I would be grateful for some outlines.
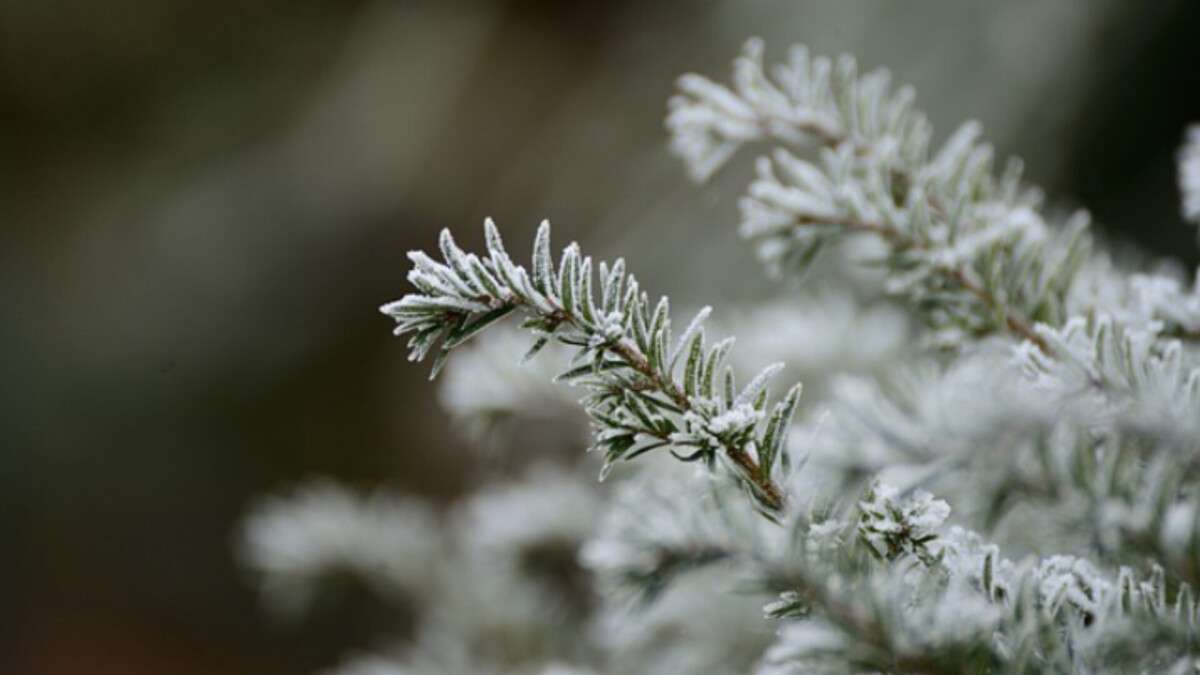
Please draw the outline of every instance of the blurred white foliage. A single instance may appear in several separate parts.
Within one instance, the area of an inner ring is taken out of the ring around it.
[[[454,518],[454,526],[460,533],[461,539],[474,556],[488,560],[494,565],[518,570],[527,551],[548,544],[561,544],[568,547],[576,547],[594,532],[599,505],[599,494],[577,475],[553,469],[536,467],[518,483],[504,484],[481,489],[460,506]]]
[[[1068,313],[1072,316],[1083,316],[1099,310],[1126,324],[1157,325],[1166,334],[1200,335],[1200,271],[1191,283],[1176,265],[1165,264],[1150,272],[1132,273],[1118,268],[1103,254],[1092,257],[1081,266],[1067,297]]]
[[[758,659],[771,640],[773,627],[762,618],[761,601],[756,597],[737,593],[729,584],[729,575],[724,569],[718,568],[697,571],[681,578],[652,602],[643,606],[623,604],[611,606],[600,615],[594,628],[600,646],[610,654],[610,673],[638,672],[647,675],[673,675],[677,673],[710,673],[714,675],[733,675],[746,672]]]
[[[828,663],[829,659],[835,662],[847,647],[847,641],[843,633],[836,627],[820,622],[807,621],[788,623],[782,628],[776,641],[766,652],[755,675],[821,675],[847,672],[835,664]]]
[[[259,574],[265,599],[282,611],[304,611],[320,578],[338,572],[352,573],[386,594],[405,593],[415,598],[425,598],[428,571],[439,553],[435,522],[430,508],[422,502],[381,491],[362,496],[326,480],[299,486],[291,495],[267,497],[254,507],[243,524],[241,555],[245,564]]]
[[[687,571],[696,560],[708,562],[726,557],[728,551],[736,549],[735,536],[724,518],[713,518],[714,512],[719,506],[711,478],[703,472],[683,472],[677,476],[647,471],[617,487],[602,520],[581,551],[581,562],[596,574],[600,582],[610,586],[613,593],[631,588],[654,594],[666,586],[674,575]]]
[[[764,521],[746,503],[742,494],[701,471],[665,472],[653,464],[616,487],[601,522],[581,552],[581,563],[595,574],[605,602],[593,626],[593,635],[611,657],[610,672],[636,672],[659,675],[684,672],[742,673],[758,658],[771,636],[771,626],[762,619],[761,603],[755,596],[736,593],[736,574],[731,574],[741,563],[737,553],[745,542],[764,534]]]
[[[869,371],[886,365],[906,348],[911,334],[908,317],[898,308],[885,304],[864,305],[846,291],[830,289],[796,298],[769,302],[736,315],[736,328],[742,348],[736,353],[735,362],[743,372],[754,372],[770,363],[783,362],[803,379],[811,394],[813,382],[831,373]]]
[[[1179,184],[1182,195],[1182,212],[1185,218],[1189,221],[1200,224],[1200,125],[1194,125],[1188,128],[1185,142],[1179,153]]]
[[[474,341],[460,352],[458,358],[447,364],[438,392],[440,402],[450,415],[465,424],[468,436],[480,441],[486,432],[500,421],[517,417],[544,420],[568,416],[577,410],[574,391],[554,381],[564,350],[557,345],[547,347],[551,352],[523,363],[521,357],[528,349],[527,339],[515,329],[503,328],[493,332],[485,339]]]
[[[246,562],[260,574],[265,600],[298,610],[326,575],[348,569],[384,591],[383,596],[406,604],[415,598],[397,596],[387,586],[397,585],[423,602],[416,604],[418,624],[414,643],[396,650],[396,656],[364,656],[348,661],[333,672],[345,675],[396,673],[525,672],[528,665],[589,654],[589,643],[570,634],[584,630],[592,597],[588,587],[575,588],[563,582],[598,514],[599,496],[594,480],[573,472],[536,466],[522,480],[480,491],[458,505],[439,524],[424,503],[381,494],[362,496],[328,482],[302,488],[291,496],[266,499],[246,518],[244,543]]]
[[[334,668],[326,671],[326,675],[415,675],[420,671],[403,667],[395,661],[379,656],[365,656],[348,660]]]
[[[1024,344],[1017,351],[1019,364],[1037,388],[1051,392],[1083,422],[1095,425],[1104,423],[1156,437],[1194,444],[1200,436],[1200,365],[1188,357],[1180,340],[1162,338],[1159,323],[1125,325],[1104,314],[1091,319],[1074,317],[1059,329],[1039,324],[1036,329],[1053,349],[1053,358]]]

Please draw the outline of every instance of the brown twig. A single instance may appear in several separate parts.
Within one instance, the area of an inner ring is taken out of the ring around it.
[[[630,367],[643,376],[652,388],[664,394],[684,413],[695,409],[688,398],[675,382],[665,378],[652,367],[647,356],[626,336],[607,347]],[[767,476],[763,475],[760,464],[742,447],[723,443],[723,448],[727,457],[742,470],[744,479],[753,486],[756,497],[769,514],[782,512],[786,502],[782,489]],[[557,305],[551,317],[556,323],[570,323],[580,330],[587,330],[585,325],[578,318]],[[524,307],[538,313],[545,313],[518,297],[503,298],[481,298],[492,305],[498,302]],[[670,441],[670,437],[647,430],[642,432],[665,441]]]
[[[724,444],[725,454],[744,471],[746,480],[751,482],[761,503],[771,512],[780,512],[784,506],[785,500],[782,490],[767,477],[762,476],[759,464],[746,450],[740,447]],[[681,410],[688,411],[692,410],[691,403],[674,382],[664,380],[659,373],[652,368],[647,357],[627,339],[622,339],[609,348],[633,369],[648,379],[660,391],[667,395]]]

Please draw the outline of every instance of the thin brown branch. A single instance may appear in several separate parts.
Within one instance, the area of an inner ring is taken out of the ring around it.
[[[623,360],[630,368],[642,375],[653,388],[667,396],[683,413],[694,409],[688,398],[675,382],[663,378],[651,365],[648,359],[635,344],[626,337],[608,346],[610,350]],[[754,487],[755,495],[764,508],[771,513],[781,512],[786,502],[782,489],[769,478],[763,476],[759,463],[743,448],[723,443],[725,454],[743,471],[744,477]],[[586,328],[575,316],[558,307],[551,318],[559,322],[568,322],[581,329]],[[507,302],[540,312],[520,298],[490,299],[488,301]],[[660,435],[651,434],[663,440],[671,440]]]
[[[785,501],[782,490],[768,478],[762,476],[760,467],[756,460],[743,448],[725,444],[724,449],[727,456],[743,470],[746,479],[752,483],[762,505],[772,512],[778,512],[783,509]],[[609,348],[626,362],[630,367],[644,376],[660,391],[669,396],[681,410],[688,411],[693,409],[687,397],[674,382],[664,380],[651,366],[647,357],[634,345],[626,339],[622,339]]]

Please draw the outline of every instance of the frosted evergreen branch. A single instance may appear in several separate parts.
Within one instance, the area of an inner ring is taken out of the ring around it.
[[[759,140],[804,141],[821,146],[819,161],[804,160],[781,148],[758,162],[758,176],[741,204],[743,236],[757,241],[760,255],[773,270],[806,266],[825,245],[850,234],[871,234],[888,245],[889,290],[921,307],[932,324],[947,334],[1005,331],[1044,347],[1031,325],[1063,320],[1063,302],[1074,271],[1087,252],[1086,214],[1077,214],[1061,234],[1052,233],[1039,213],[1040,193],[1021,184],[1021,164],[1013,159],[999,178],[991,173],[992,149],[977,142],[981,127],[973,121],[962,126],[935,154],[931,149],[932,130],[925,116],[913,107],[914,93],[909,86],[890,91],[888,71],[880,70],[858,77],[854,58],[811,58],[804,47],[796,47],[770,78],[764,73],[761,42],[753,39],[735,65],[735,91],[694,74],[680,78],[681,95],[672,99],[667,124],[673,135],[673,147],[684,159],[695,178],[704,179],[744,143]]]
[[[1066,529],[1092,533],[1086,541],[1088,552],[1108,561],[1136,565],[1153,558],[1179,578],[1195,582],[1200,561],[1195,552],[1195,486],[1200,475],[1200,372],[1175,341],[1163,340],[1105,317],[1071,320],[1062,328],[1037,327],[1058,356],[1051,358],[1028,343],[1012,348],[1016,357],[986,352],[958,359],[949,369],[897,373],[881,387],[854,377],[836,381],[830,414],[806,445],[811,452],[810,473],[818,469],[831,473],[824,482],[854,484],[856,477],[903,466],[917,484],[925,484],[975,506],[980,523],[991,529],[1015,506],[1036,505],[1039,515],[1062,518]]]
[[[681,460],[726,463],[767,513],[781,512],[785,502],[774,476],[786,459],[786,436],[801,393],[798,385],[768,411],[766,385],[779,368],[768,367],[739,392],[731,366],[722,367],[733,340],[706,347],[702,324],[710,310],[702,310],[674,344],[667,298],[652,304],[622,261],[598,264],[598,293],[594,291],[592,259],[581,254],[577,244],[568,245],[557,265],[550,255],[550,224],[543,221],[535,240],[531,273],[511,260],[491,219],[485,223],[488,254],[484,258],[460,250],[447,229],[442,232],[440,243],[445,262],[440,264],[419,250],[408,254],[414,265],[408,279],[419,291],[380,308],[397,321],[396,335],[409,335],[410,360],[421,360],[438,345],[433,374],[437,374],[450,351],[501,318],[521,308],[527,316],[523,325],[538,335],[531,356],[552,338],[577,348],[572,367],[559,376],[591,391],[582,403],[596,425],[596,447],[604,451],[606,466],[664,447]]]
[[[899,292],[912,291],[911,299],[920,304],[934,305],[934,312],[956,312],[973,311],[990,318],[991,323],[965,324],[974,333],[991,329],[1007,330],[1020,340],[1027,340],[1046,352],[1047,345],[1034,329],[1032,322],[1018,310],[1005,304],[1001,299],[1005,294],[1003,289],[997,290],[970,265],[958,262],[964,255],[938,250],[938,244],[904,232],[889,224],[842,215],[832,218],[822,218],[815,214],[797,213],[793,222],[795,227],[836,228],[846,233],[865,233],[877,236],[894,248],[887,263],[908,274],[893,279],[889,289]],[[975,306],[971,310],[953,305],[963,305],[962,299],[939,298],[946,306],[938,307],[932,296],[957,290],[964,291]],[[773,181],[770,165],[764,162],[759,165],[760,177],[769,176]],[[963,251],[977,246],[981,241],[966,241]],[[800,252],[805,257],[815,254],[815,249]],[[944,323],[949,317],[934,317],[935,322]],[[988,233],[986,237],[1003,237],[1001,233]],[[927,263],[931,264],[930,269],[918,269]],[[758,205],[748,205],[744,208],[757,209]],[[822,236],[833,236],[832,232]],[[1031,266],[1037,263],[1024,263]]]
[[[783,591],[782,598],[763,609],[769,617],[811,616],[835,622],[850,634],[881,643],[874,656],[889,664],[903,663],[914,672],[933,672],[919,653],[885,644],[892,626],[879,622],[880,615],[863,607],[855,590],[880,570],[905,568],[912,557],[922,560],[928,572],[940,578],[946,573],[937,554],[936,532],[949,512],[945,503],[922,495],[904,501],[887,486],[877,485],[868,492],[856,510],[842,516],[827,514],[815,521],[812,513],[792,512],[783,528],[768,526],[724,497],[724,485],[710,481],[637,481],[623,487],[597,535],[583,550],[583,561],[602,578],[622,587],[632,587],[650,601],[669,583],[678,583],[682,575],[712,566],[747,579],[746,591]],[[852,654],[841,654],[854,663]],[[706,496],[697,502],[697,492]],[[894,605],[887,614],[900,610]]]
[[[1145,324],[1155,321],[1162,323],[1162,336],[1192,341],[1200,340],[1200,274],[1198,272],[1190,290],[1180,278],[1163,274],[1135,274],[1130,277],[1128,283],[1130,296],[1128,303],[1134,308],[1141,308],[1142,314],[1141,320],[1129,322]]]
[[[745,143],[770,138],[797,144],[834,144],[847,135],[829,84],[832,68],[828,60],[819,58],[809,67],[807,50],[801,46],[793,51],[791,64],[780,67],[779,79],[787,84],[784,92],[771,84],[763,74],[761,64],[763,44],[759,39],[748,41],[744,54],[735,63],[736,93],[699,75],[689,74],[679,78],[680,95],[670,98],[667,125],[672,133],[672,149],[686,160],[689,169],[696,180],[706,180]],[[877,84],[886,86],[886,78]]]
[[[1197,606],[1190,585],[1170,583],[1158,567],[1144,580],[1138,580],[1130,569],[1110,576],[1083,559],[1067,556],[1052,556],[1016,565],[1000,556],[997,547],[985,544],[978,535],[956,527],[941,529],[944,511],[922,511],[928,519],[928,545],[934,553],[927,559],[910,550],[873,565],[852,564],[836,546],[813,545],[811,533],[796,538],[800,548],[789,556],[804,563],[784,562],[787,571],[777,575],[789,588],[763,610],[770,616],[788,619],[778,646],[767,654],[765,673],[838,672],[868,671],[939,673],[992,672],[1127,672],[1176,664],[1196,649]],[[885,485],[875,489],[875,505],[862,510],[904,511]],[[910,503],[937,503],[925,497]],[[915,558],[923,564],[906,564]],[[1156,641],[1152,649],[1144,640]]]
[[[757,242],[760,255],[773,271],[805,267],[823,247],[847,236],[865,234],[884,240],[890,252],[879,262],[889,270],[888,291],[909,298],[946,340],[1002,330],[1044,347],[1031,327],[1035,323],[1061,324],[1072,312],[1117,310],[1111,297],[1097,298],[1094,305],[1067,311],[1068,296],[1090,251],[1086,213],[1078,212],[1061,227],[1050,227],[1040,213],[1041,192],[1021,184],[1021,163],[1014,158],[999,177],[991,172],[992,149],[978,143],[981,127],[968,121],[935,152],[929,122],[913,105],[914,93],[908,86],[891,92],[888,73],[881,69],[858,78],[853,58],[813,58],[800,46],[768,77],[762,64],[762,42],[753,39],[736,62],[733,90],[695,74],[680,78],[681,95],[672,98],[666,126],[672,131],[672,146],[699,181],[705,179],[746,142],[765,141],[820,149],[816,159],[801,159],[782,146],[758,161],[758,176],[741,202],[743,235]],[[1164,321],[1173,337],[1200,338],[1200,285],[1189,292],[1170,276],[1142,274],[1124,278],[1117,274],[1125,309]],[[1189,220],[1200,193],[1200,134],[1191,131],[1180,155],[1180,183]]]
[[[779,647],[768,653],[763,673],[840,672],[854,673],[863,671],[945,673],[986,672],[1126,672],[1174,664],[1195,650],[1197,607],[1190,585],[1170,582],[1159,567],[1142,581],[1128,568],[1110,575],[1082,558],[1058,555],[1013,564],[975,533],[942,525],[948,513],[945,503],[923,494],[902,500],[888,484],[875,484],[853,512],[816,521],[800,518],[788,524],[790,546],[741,547],[743,560],[780,597],[763,608],[768,616],[786,620]],[[876,537],[906,536],[909,543],[888,550],[879,548]],[[866,528],[870,537],[848,538],[846,533]],[[1156,641],[1153,650],[1144,643],[1147,638]]]
[[[1115,578],[1104,576],[1081,559],[1057,556],[1022,564],[1019,569],[990,551],[973,572],[943,580],[916,577],[902,570],[880,571],[848,587],[829,583],[813,574],[804,579],[804,591],[781,599],[783,605],[802,595],[824,610],[818,615],[785,623],[777,646],[768,652],[762,673],[857,672],[976,673],[1094,673],[1169,672],[1195,655],[1197,606],[1188,586],[1171,592],[1160,573],[1140,582],[1126,569]]]
[[[1034,328],[1038,335],[1055,350],[1056,358],[1032,352],[1024,346],[1016,347],[1016,357],[1025,374],[1044,390],[1056,391],[1061,395],[1071,395],[1088,386],[1105,393],[1110,403],[1133,405],[1133,412],[1145,415],[1150,407],[1165,413],[1174,412],[1175,424],[1168,424],[1158,431],[1170,432],[1194,418],[1194,413],[1200,412],[1200,369],[1186,357],[1181,343],[1177,340],[1159,338],[1160,327],[1154,324],[1128,325],[1101,313],[1091,317],[1073,317],[1059,328],[1041,324]]]

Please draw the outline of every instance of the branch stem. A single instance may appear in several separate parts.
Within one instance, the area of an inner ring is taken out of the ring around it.
[[[676,383],[664,377],[651,366],[649,359],[628,337],[623,337],[608,346],[609,350],[615,354],[633,370],[643,376],[653,389],[665,395],[683,412],[694,411],[694,405]],[[783,490],[768,477],[764,476],[759,463],[745,448],[724,442],[722,446],[726,455],[742,472],[742,478],[751,484],[755,497],[768,512],[774,514],[782,511],[786,502]],[[549,318],[568,322],[581,331],[588,332],[591,328],[578,317],[555,304],[555,311]],[[505,298],[485,298],[481,300],[492,304],[505,303],[544,315],[540,309],[520,297]],[[670,441],[669,436],[648,433],[661,440]]]

